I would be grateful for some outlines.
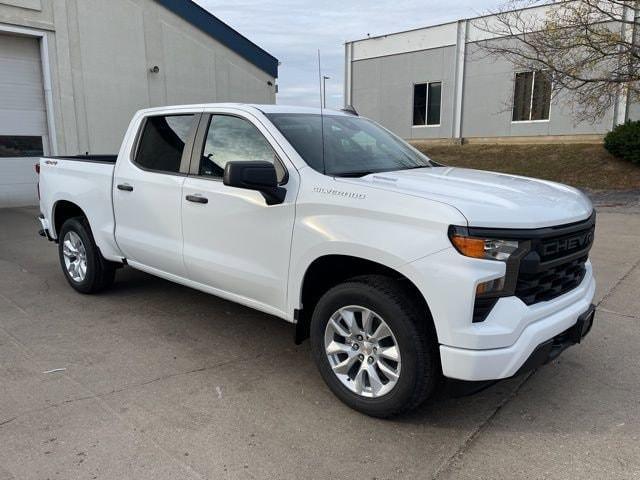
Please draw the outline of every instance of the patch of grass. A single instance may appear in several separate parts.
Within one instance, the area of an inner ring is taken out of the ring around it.
[[[412,142],[414,146],[425,153],[434,160],[444,165],[494,171],[550,180],[589,190],[628,190],[640,188],[640,166],[616,158],[607,152],[602,145],[590,144],[501,145],[481,145],[477,144],[455,145],[429,145],[428,143]]]

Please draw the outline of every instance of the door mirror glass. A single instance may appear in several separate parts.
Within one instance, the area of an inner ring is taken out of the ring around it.
[[[225,166],[223,180],[224,185],[239,188],[260,191],[266,199],[268,205],[272,205],[282,203],[286,195],[286,189],[278,186],[278,178],[276,169],[273,163],[266,161],[228,161]]]

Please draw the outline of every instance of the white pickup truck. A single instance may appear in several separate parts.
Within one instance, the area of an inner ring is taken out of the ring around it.
[[[379,125],[354,113],[268,105],[205,104],[142,110],[134,116],[117,156],[48,157],[40,159],[41,234],[57,243],[62,271],[73,288],[82,293],[96,293],[112,284],[117,267],[126,265],[294,322],[297,342],[310,338],[313,356],[327,385],[346,404],[369,415],[385,417],[416,407],[447,378],[477,386],[516,375],[551,360],[568,346],[580,342],[593,324],[595,283],[588,255],[594,238],[595,213],[587,197],[574,188],[546,181],[439,165]]]

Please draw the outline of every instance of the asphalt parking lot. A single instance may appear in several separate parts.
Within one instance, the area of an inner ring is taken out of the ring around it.
[[[526,377],[506,381],[472,397],[453,399],[441,394],[411,415],[385,421],[368,418],[347,408],[334,397],[324,385],[310,357],[308,344],[294,346],[292,326],[264,314],[128,269],[120,270],[113,290],[96,296],[82,296],[69,288],[59,268],[55,246],[36,236],[35,209],[0,209],[0,479],[291,479],[540,478],[640,478],[640,213],[619,205],[600,208],[593,260],[598,281],[596,325],[582,344],[566,351],[559,360]]]

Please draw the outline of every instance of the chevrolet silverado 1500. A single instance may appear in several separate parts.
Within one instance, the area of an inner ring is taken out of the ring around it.
[[[39,160],[42,234],[57,243],[62,270],[71,286],[81,293],[95,293],[111,285],[118,267],[126,265],[294,322],[297,342],[309,338],[313,357],[326,384],[342,401],[366,414],[385,417],[416,407],[435,390],[443,377],[466,382],[486,382],[511,377],[552,359],[568,346],[579,342],[592,326],[595,283],[588,255],[593,241],[596,215],[588,198],[574,188],[546,181],[439,165],[373,121],[344,112],[269,105],[207,104],[147,109],[135,114],[117,156],[46,157]]]

